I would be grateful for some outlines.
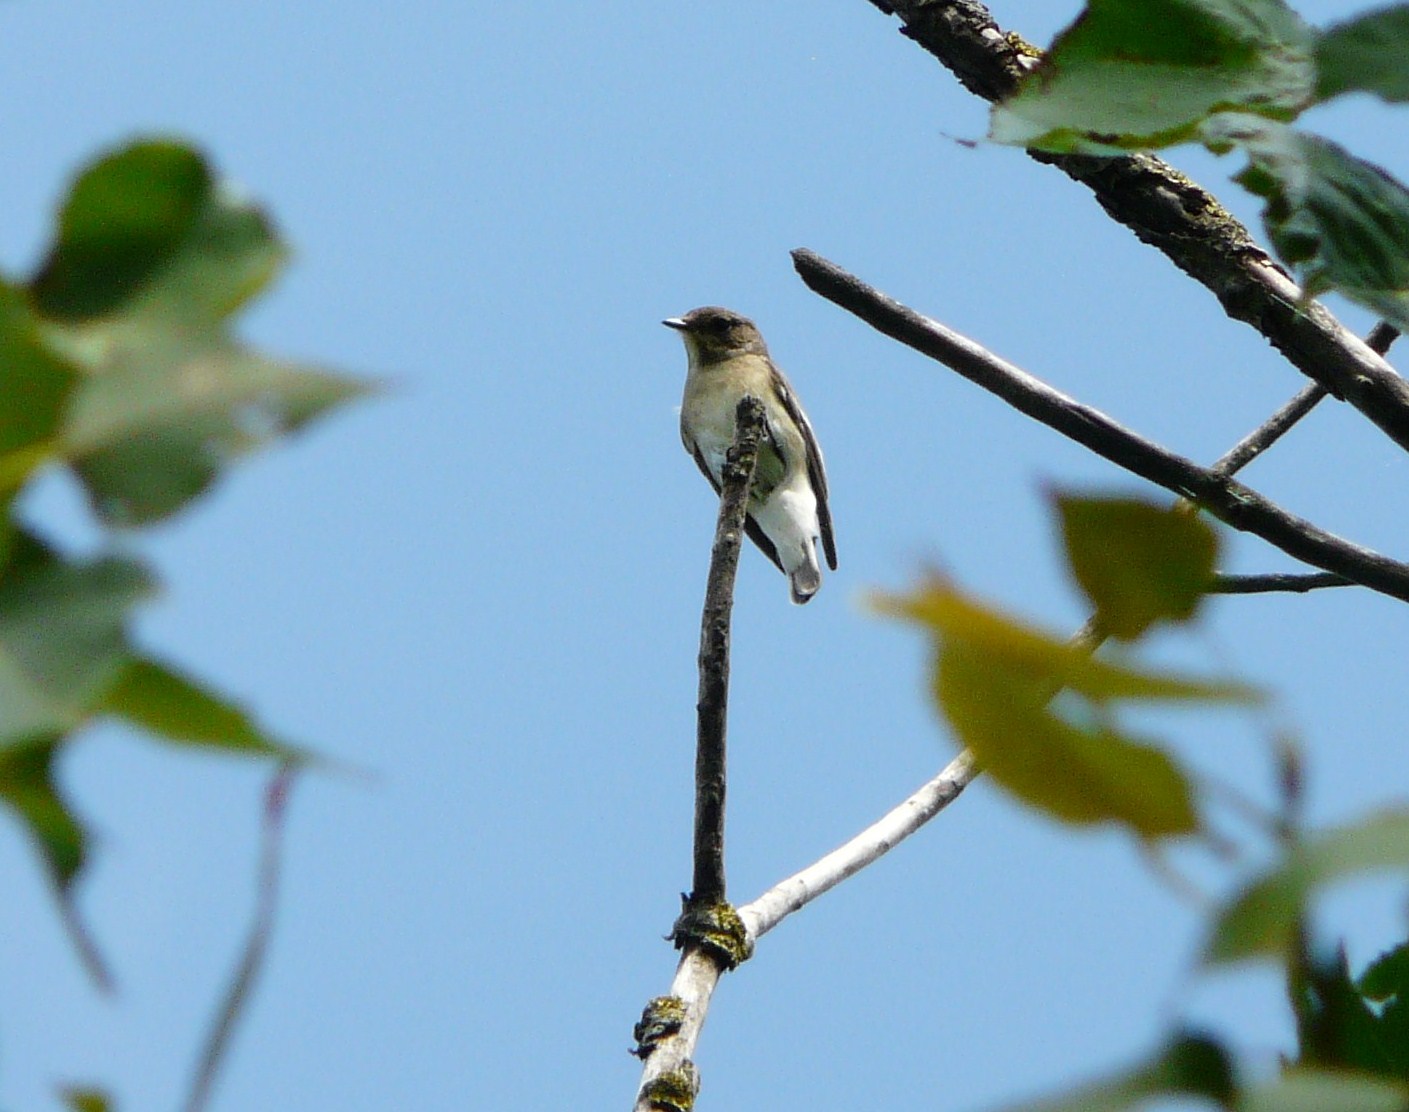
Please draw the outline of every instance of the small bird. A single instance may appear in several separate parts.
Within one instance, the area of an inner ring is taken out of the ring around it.
[[[790,384],[771,359],[761,334],[752,321],[730,310],[709,305],[661,322],[681,333],[689,360],[681,412],[681,435],[684,446],[718,494],[726,455],[735,438],[735,409],[745,394],[752,394],[764,404],[766,422],[748,507],[746,531],[759,548],[789,577],[793,603],[804,604],[821,588],[821,573],[814,545],[819,538],[829,567],[835,571],[837,562],[823,457],[810,424]]]

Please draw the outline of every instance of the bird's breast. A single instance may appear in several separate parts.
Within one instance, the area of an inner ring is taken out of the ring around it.
[[[724,453],[733,441],[736,407],[746,390],[728,376],[716,373],[702,372],[691,375],[687,383],[681,411],[682,431],[707,453]]]

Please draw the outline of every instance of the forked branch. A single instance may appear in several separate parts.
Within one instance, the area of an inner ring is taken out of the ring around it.
[[[813,252],[803,249],[793,251],[794,264],[807,286],[885,334],[943,364],[1005,400],[1016,409],[1045,424],[1128,471],[1185,498],[1234,528],[1257,535],[1295,558],[1400,600],[1409,601],[1409,566],[1341,538],[1291,514],[1219,469],[1205,468],[1126,429],[1106,415],[1071,398],[959,334],[882,293]]]

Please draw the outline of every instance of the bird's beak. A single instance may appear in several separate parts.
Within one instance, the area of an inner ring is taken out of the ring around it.
[[[678,317],[664,319],[661,323],[666,326],[679,331],[687,331],[689,327],[684,319]]]

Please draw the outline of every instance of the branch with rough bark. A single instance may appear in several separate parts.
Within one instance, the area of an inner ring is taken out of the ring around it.
[[[670,936],[683,953],[669,994],[651,1001],[636,1028],[637,1054],[645,1060],[635,1107],[641,1112],[691,1106],[700,1081],[690,1057],[719,976],[747,956],[748,943],[736,914],[727,906],[724,849],[728,695],[730,660],[730,629],[735,581],[749,498],[765,423],[763,403],[747,395],[737,405],[734,441],[722,470],[719,507],[701,621],[697,715],[696,786],[692,890]]]
[[[713,904],[725,900],[724,829],[730,629],[734,587],[748,505],[765,418],[763,403],[759,399],[746,395],[737,406],[735,439],[722,470],[720,506],[714,538],[701,623],[697,717],[696,794],[692,903]]]
[[[1073,399],[966,338],[880,292],[812,251],[794,250],[794,264],[807,286],[890,337],[936,360],[998,396],[1023,413],[1051,427],[1121,467],[1188,500],[1234,528],[1257,535],[1297,559],[1403,601],[1409,601],[1409,566],[1336,536],[1284,510],[1250,488],[1232,479],[1225,470],[1206,468],[1139,436],[1100,412]]]
[[[1027,152],[1037,161],[1055,166],[1091,190],[1105,211],[1214,294],[1229,317],[1252,326],[1304,374],[1359,410],[1401,447],[1409,451],[1409,385],[1375,352],[1318,303],[1308,301],[1293,281],[1216,198],[1156,156],[1141,154],[1114,158]],[[986,7],[975,0],[870,0],[878,8],[903,20],[902,33],[936,57],[975,95],[992,102],[1008,94],[1029,69],[1036,51],[1019,37],[1000,28]]]

